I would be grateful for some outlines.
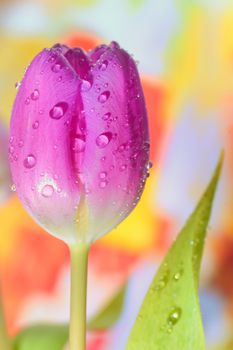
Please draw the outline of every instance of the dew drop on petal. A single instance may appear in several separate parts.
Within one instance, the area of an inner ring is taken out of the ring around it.
[[[153,163],[150,159],[147,164],[147,170],[149,170],[153,167]]]
[[[112,138],[112,133],[110,132],[106,132],[101,134],[96,138],[96,143],[98,147],[103,148],[107,146],[111,140]]]
[[[100,180],[101,179],[105,179],[107,177],[107,173],[105,172],[100,172],[99,175]]]
[[[78,135],[73,138],[72,150],[75,152],[79,153],[84,151],[85,147],[85,137],[82,135]]]
[[[107,180],[102,180],[104,181],[100,181],[99,186],[99,187],[103,189],[104,188],[107,186],[108,182]]]
[[[58,64],[54,64],[51,69],[52,69],[52,71],[56,73],[60,71],[61,67],[62,68],[60,64],[56,63]]]
[[[18,145],[20,148],[23,147],[24,143],[23,140],[20,140],[18,144]]]
[[[101,71],[105,71],[106,70],[108,65],[108,61],[106,60],[105,60],[100,64],[99,68]]]
[[[14,148],[15,147],[11,146],[9,148],[9,153],[12,154],[14,153]]]
[[[125,171],[127,167],[127,166],[128,165],[124,164],[120,166],[120,171]]]
[[[35,89],[31,95],[31,99],[35,101],[36,100],[39,98],[40,94],[38,89]]]
[[[54,187],[52,185],[46,184],[48,185],[45,185],[42,189],[41,193],[44,197],[48,198],[52,196],[54,192]]]
[[[106,113],[105,113],[102,118],[104,121],[108,120],[110,118],[111,114],[110,112]]]
[[[60,102],[58,103],[50,110],[49,114],[52,119],[56,119],[57,120],[64,116],[64,115],[66,112],[68,108],[68,103],[64,102]]]
[[[34,128],[32,129],[37,129],[39,126],[39,121],[35,121],[32,126]]]
[[[92,85],[91,84],[88,80],[82,80],[81,87],[81,91],[86,92],[90,90]]]
[[[30,99],[28,98],[25,99],[25,104],[28,105],[29,105],[30,101]]]
[[[84,115],[80,117],[79,123],[79,127],[82,133],[83,131],[83,134],[86,130],[86,120]]]
[[[105,103],[108,99],[110,96],[110,91],[105,91],[98,96],[98,101],[101,103]]]
[[[25,158],[23,163],[25,167],[29,169],[34,167],[36,164],[36,159],[34,155],[30,154]]]
[[[15,85],[15,87],[18,91],[19,86],[20,88],[21,83],[20,82],[16,82]]]
[[[14,192],[16,191],[16,186],[17,185],[13,184],[11,186],[11,191]]]
[[[119,49],[120,47],[120,46],[116,41],[112,41],[110,44],[110,48],[113,49]]]

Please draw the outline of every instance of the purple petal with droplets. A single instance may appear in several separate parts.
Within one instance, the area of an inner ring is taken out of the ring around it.
[[[18,156],[17,160],[13,160],[11,167],[13,178],[19,196],[24,205],[37,221],[49,231],[59,237],[71,242],[76,240],[77,233],[75,220],[80,197],[80,191],[76,169],[73,164],[70,135],[71,131],[71,125],[76,123],[80,99],[79,90],[80,81],[76,73],[58,49],[52,49],[43,51],[37,55],[27,70],[20,87],[14,105],[11,122],[11,136],[14,140],[12,144]],[[30,96],[34,89],[38,89],[39,95],[38,100],[33,100]],[[59,66],[59,74],[63,77],[60,82],[54,69],[55,65]],[[21,139],[24,143],[23,147],[18,147]]]
[[[149,151],[149,142],[147,118],[143,94],[136,66],[132,58],[114,42],[109,46],[101,45],[87,55],[80,49],[69,49],[65,46],[57,44],[50,50],[45,50],[35,58],[27,71],[19,90],[12,113],[11,132],[17,152],[17,159],[12,160],[12,173],[20,197],[25,206],[41,225],[53,234],[70,243],[81,241],[90,242],[109,231],[123,220],[131,211],[139,200],[146,180]],[[20,143],[23,139],[23,147]]]
[[[142,193],[147,175],[147,168],[149,157],[149,138],[147,116],[143,93],[136,65],[131,57],[125,51],[116,46],[107,48],[92,70],[93,78],[93,88],[87,92],[82,92],[83,107],[86,115],[86,128],[87,128],[85,153],[82,166],[86,186],[90,192],[87,197],[88,206],[91,210],[88,233],[90,238],[102,235],[109,231],[123,220],[132,210],[137,203]],[[100,70],[104,63],[107,69]],[[106,114],[110,115],[106,121]]]

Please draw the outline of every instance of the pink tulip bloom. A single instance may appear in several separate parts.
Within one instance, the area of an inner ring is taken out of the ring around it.
[[[149,139],[147,115],[143,93],[136,65],[131,56],[113,41],[109,46],[102,45],[87,53],[78,48],[70,49],[66,46],[58,44],[49,49],[44,50],[36,56],[28,68],[18,90],[12,113],[10,132],[10,143],[11,151],[9,155],[13,179],[18,194],[24,206],[39,224],[52,234],[70,244],[79,242],[89,243],[113,229],[117,225],[130,213],[140,199],[148,172],[149,156]]]

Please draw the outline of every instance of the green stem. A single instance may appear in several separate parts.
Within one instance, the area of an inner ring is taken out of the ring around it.
[[[1,291],[1,285],[0,288],[0,349],[9,350],[10,350],[10,343],[9,339],[7,335],[6,325],[5,322],[4,311],[2,298]]]
[[[87,283],[87,271],[88,259],[89,245],[85,244],[78,244],[70,246],[71,260],[71,279],[70,314],[70,333],[69,337],[70,343],[70,350],[86,350],[86,305]]]

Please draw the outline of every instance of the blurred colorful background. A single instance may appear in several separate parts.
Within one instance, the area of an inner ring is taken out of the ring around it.
[[[22,328],[37,322],[63,322],[69,319],[69,252],[64,243],[46,234],[27,214],[21,206],[10,178],[7,160],[7,131],[16,88],[32,58],[43,48],[59,42],[82,47],[87,50],[102,42],[117,41],[137,60],[142,79],[150,121],[152,171],[140,203],[131,215],[121,225],[108,235],[94,244],[90,254],[88,296],[88,317],[95,315],[127,281],[128,285],[123,309],[120,318],[109,331],[88,333],[88,350],[122,350],[148,286],[158,266],[177,233],[194,207],[209,179],[221,149],[225,149],[226,154],[224,170],[208,232],[201,278],[200,297],[208,350],[233,350],[233,122],[233,5],[231,0],[165,0],[161,1],[147,0],[39,0],[1,0],[0,5],[0,41],[2,46],[0,58],[0,163],[0,263],[3,299],[8,329],[12,335]]]

